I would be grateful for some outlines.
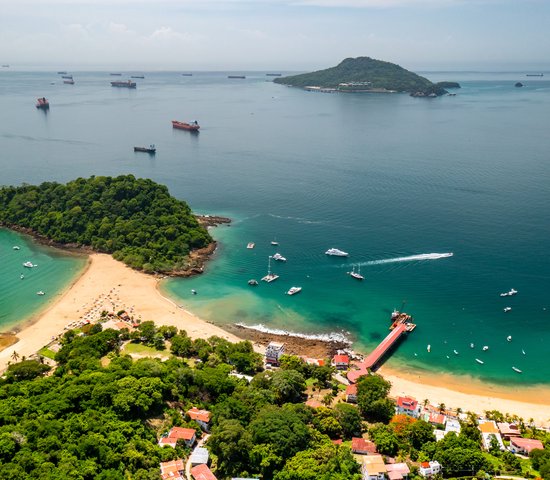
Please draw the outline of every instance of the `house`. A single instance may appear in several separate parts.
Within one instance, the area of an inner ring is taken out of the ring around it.
[[[386,464],[387,474],[390,480],[406,480],[410,472],[409,466],[405,463],[401,462],[400,463]]]
[[[382,455],[367,455],[362,457],[362,476],[363,480],[384,480],[387,470]]]
[[[426,412],[424,415],[424,420],[429,423],[437,427],[442,427],[445,425],[446,421],[446,416],[440,413],[431,411],[433,412]]]
[[[508,441],[514,437],[521,437],[521,433],[517,425],[505,422],[498,422],[497,425],[499,431],[504,440]]]
[[[417,400],[411,397],[398,397],[396,403],[396,414],[404,414],[415,418],[419,418],[420,410],[419,405]]]
[[[510,438],[510,446],[509,448],[512,453],[522,454],[525,455],[529,455],[532,450],[537,449],[543,449],[544,447],[543,443],[540,440],[517,437],[518,438]]]
[[[478,428],[481,432],[482,436],[482,443],[485,450],[489,451],[491,447],[492,439],[495,438],[499,444],[499,448],[502,452],[505,448],[502,439],[495,421],[489,420],[480,420],[479,423]]]
[[[178,427],[173,427],[166,436],[161,437],[158,443],[160,447],[166,446],[170,446],[175,449],[178,440],[184,440],[187,447],[192,447],[196,440],[196,432],[194,429]]]
[[[352,437],[352,453],[360,454],[362,455],[375,454],[377,453],[376,449],[376,445],[371,441],[369,441],[363,438],[357,437]]]
[[[441,465],[436,461],[431,461],[427,462],[422,462],[419,468],[419,474],[424,477],[430,477],[439,474],[441,471]]]
[[[351,384],[346,387],[346,402],[351,403],[357,403],[357,384]]]
[[[204,431],[208,432],[210,425],[211,413],[206,410],[201,410],[196,407],[193,407],[185,413],[193,420],[197,422]]]
[[[333,356],[332,362],[332,366],[339,370],[345,370],[349,368],[349,362],[350,364],[349,356],[347,355],[338,354]]]
[[[265,357],[266,363],[273,365],[278,366],[280,357],[284,354],[284,344],[276,342],[270,342],[266,348]]]
[[[161,478],[164,480],[185,480],[185,462],[181,459],[165,462],[160,462]]]
[[[207,449],[203,447],[196,447],[189,458],[189,460],[192,466],[203,464],[208,464],[209,460],[209,453]]]
[[[461,430],[461,426],[460,422],[456,419],[447,417],[445,425],[445,433],[453,432],[457,434],[457,435],[460,434]]]
[[[217,480],[216,476],[210,471],[209,467],[205,464],[201,464],[190,468],[191,475],[194,480]]]

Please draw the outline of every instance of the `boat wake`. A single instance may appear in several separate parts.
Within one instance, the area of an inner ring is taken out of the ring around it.
[[[452,251],[447,253],[430,253],[399,257],[386,259],[376,260],[364,262],[357,264],[363,266],[393,263],[416,261],[435,260],[454,256],[453,255]]]
[[[336,342],[348,344],[352,345],[352,342],[344,333],[334,332],[323,334],[309,334],[287,331],[282,329],[270,328],[262,324],[252,325],[248,325],[241,323],[235,323],[236,326],[247,329],[269,334],[293,337],[301,338],[311,340],[317,340],[325,342]]]

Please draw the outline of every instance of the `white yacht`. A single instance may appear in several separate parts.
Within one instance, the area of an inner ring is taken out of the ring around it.
[[[510,311],[513,309],[510,307],[505,307],[503,310],[505,313]]]
[[[255,243],[253,242],[249,242],[247,245],[247,249],[253,249],[255,247]]]
[[[486,351],[490,348],[487,346],[483,346],[482,350],[485,351]]]
[[[20,250],[20,247],[18,246],[13,246],[13,250]]]
[[[279,261],[285,262],[288,260],[279,253],[275,253],[272,257],[274,260]]]
[[[506,337],[508,338],[506,338],[508,342],[512,341],[512,336],[510,335],[508,336]]]
[[[46,294],[42,291],[38,291],[36,294],[40,296],[42,296]]]
[[[285,293],[288,295],[293,295],[299,293],[302,289],[302,287],[299,287],[293,286]]]
[[[349,253],[343,251],[335,248],[330,248],[324,253],[327,255],[332,256],[336,256],[345,257],[349,256]]]
[[[23,263],[23,266],[27,268],[32,268],[38,266],[29,261]]]

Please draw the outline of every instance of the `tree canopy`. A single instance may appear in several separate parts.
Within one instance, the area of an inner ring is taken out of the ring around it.
[[[37,186],[29,185],[2,187],[0,191],[0,224],[9,227],[22,228],[61,245],[85,246],[97,251],[111,254],[131,267],[149,272],[171,273],[187,269],[189,260],[188,256],[191,250],[205,247],[213,241],[205,228],[200,225],[186,203],[171,196],[166,187],[147,179],[137,179],[130,174],[116,177],[94,176],[87,179],[81,178],[62,184],[55,182],[46,182]]]

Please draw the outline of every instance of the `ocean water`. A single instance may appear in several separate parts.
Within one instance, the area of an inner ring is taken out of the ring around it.
[[[477,376],[488,383],[549,384],[550,300],[550,182],[548,115],[550,104],[550,81],[522,73],[436,72],[423,74],[433,80],[457,80],[462,86],[455,96],[419,100],[405,95],[332,94],[311,93],[270,83],[263,72],[245,72],[246,80],[230,80],[225,73],[195,72],[191,78],[176,72],[146,72],[136,90],[110,88],[109,72],[73,72],[75,85],[63,85],[55,72],[20,72],[0,71],[0,131],[2,184],[34,183],[49,180],[66,181],[79,176],[131,173],[167,184],[172,194],[188,201],[196,212],[231,216],[233,224],[212,230],[220,245],[204,276],[166,281],[162,288],[193,312],[218,323],[242,323],[309,333],[342,333],[354,340],[357,348],[367,351],[387,334],[392,309],[405,310],[415,318],[417,329],[398,347],[388,364]],[[249,278],[260,279],[267,271],[268,256],[277,251],[289,259],[286,263],[274,262],[271,269],[281,277],[271,284],[248,287]],[[170,120],[198,120],[202,131],[197,135],[171,129]],[[158,155],[135,154],[132,146],[156,143]],[[52,105],[49,112],[36,111],[33,104],[38,96],[46,96]],[[347,259],[327,257],[324,252],[332,246],[351,253]],[[360,265],[365,281],[358,282],[345,273]],[[2,270],[18,281],[19,265],[2,265]],[[304,287],[300,294],[290,297],[284,293],[293,285]],[[13,240],[0,237],[1,249],[9,251]],[[515,287],[518,295],[502,298],[498,295]],[[3,272],[0,282],[1,299],[8,281]],[[17,313],[21,319],[31,313],[24,304]],[[526,87],[514,88],[515,81],[522,81]],[[247,242],[255,242],[255,249],[246,249]]]

